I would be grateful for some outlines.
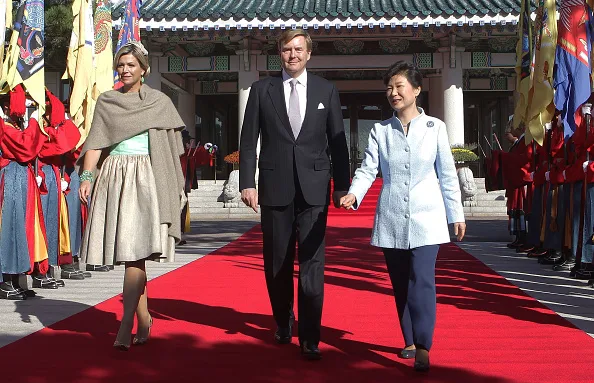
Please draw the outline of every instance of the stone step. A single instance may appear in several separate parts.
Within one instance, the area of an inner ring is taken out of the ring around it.
[[[496,213],[490,212],[488,213],[474,212],[472,213],[465,213],[465,217],[507,217],[507,214],[505,213]]]
[[[495,206],[476,206],[470,207],[464,206],[463,208],[465,213],[497,213],[506,214],[506,209],[501,207]]]
[[[206,195],[219,194],[223,192],[223,188],[222,187],[220,188],[214,188],[198,189],[192,190],[192,192],[188,194],[191,195],[195,195],[199,196],[202,195]]]
[[[190,202],[190,208],[191,212],[194,207],[211,208],[224,208],[224,203],[222,202],[216,202],[216,200],[200,200],[190,199],[189,204]]]
[[[252,214],[241,214],[231,215],[227,213],[206,213],[202,214],[191,214],[191,220],[196,221],[200,221],[223,220],[230,220],[228,221],[237,220],[249,220],[260,221],[260,215]]]
[[[193,207],[190,205],[190,215],[197,214],[205,214],[209,213],[222,214],[232,215],[243,214],[248,214],[257,215],[252,209],[246,206],[245,207],[231,208],[226,208],[221,205],[220,207],[205,207],[197,206]]]
[[[477,203],[477,207],[496,207],[505,209],[506,207],[506,202],[504,201],[494,201],[482,200],[478,200]]]
[[[496,201],[505,204],[506,200],[507,199],[503,196],[496,196],[483,194],[479,194],[477,195],[476,196],[476,200],[479,201]]]

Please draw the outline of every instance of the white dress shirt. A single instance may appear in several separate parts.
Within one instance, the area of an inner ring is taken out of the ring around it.
[[[299,99],[300,115],[301,119],[301,123],[303,123],[306,111],[307,97],[307,71],[305,70],[297,79],[297,84],[296,86]],[[291,90],[291,84],[290,84],[292,77],[287,74],[283,69],[282,71],[283,87],[287,112],[289,115],[289,101]]]

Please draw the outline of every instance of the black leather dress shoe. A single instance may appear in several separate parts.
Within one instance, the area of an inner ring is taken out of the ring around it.
[[[86,271],[101,272],[106,272],[110,271],[110,269],[108,265],[95,265],[87,264],[85,267]]]
[[[556,271],[571,271],[571,270],[575,265],[575,258],[572,257],[565,260],[563,263],[553,266],[553,270]]]
[[[13,285],[11,281],[10,281],[0,283],[0,299],[15,300],[27,300],[27,295],[20,289],[16,289]]]
[[[535,246],[525,244],[527,245],[523,245],[517,248],[516,247],[516,252],[519,253],[528,253],[533,251],[534,249],[535,251]]]
[[[56,282],[48,278],[47,275],[43,274],[34,274],[36,275],[32,275],[32,287],[35,288],[52,289],[56,289],[59,287]]]
[[[516,240],[511,243],[508,243],[506,246],[511,249],[515,249],[523,245],[517,240]]]
[[[400,357],[404,359],[410,359],[415,358],[416,353],[416,349],[412,349],[406,350],[408,349],[403,349],[400,353]]]
[[[563,262],[563,257],[561,253],[555,251],[551,251],[547,256],[538,259],[538,263],[546,265],[554,265],[559,264]]]
[[[320,360],[321,358],[321,353],[319,349],[317,344],[310,343],[306,341],[304,341],[301,345],[301,353],[303,357],[307,360]]]
[[[546,256],[548,254],[547,250],[537,249],[535,249],[530,252],[528,252],[526,256],[529,258],[537,258]]]
[[[292,339],[292,326],[287,326],[289,327],[278,327],[274,335],[275,339],[278,344],[287,344],[291,343]]]

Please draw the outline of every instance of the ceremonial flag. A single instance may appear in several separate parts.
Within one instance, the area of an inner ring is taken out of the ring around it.
[[[17,85],[22,84],[28,92],[30,97],[37,103],[40,115],[45,112],[45,87],[44,64],[44,0],[21,0],[15,19],[14,27],[3,68],[2,85],[4,92],[14,89]]]
[[[73,121],[81,133],[81,140],[78,146],[84,141],[90,129],[93,106],[92,91],[94,46],[93,7],[92,0],[74,0],[72,7],[73,15],[73,27],[67,61],[67,67],[62,79],[72,79],[73,83],[70,98],[70,114]]]
[[[528,121],[525,138],[527,145],[533,138],[539,145],[543,145],[544,135],[544,124],[551,121],[556,107],[553,103],[554,92],[553,87],[553,73],[558,34],[557,33],[557,16],[555,0],[540,0],[537,9],[535,23],[535,29],[537,33],[534,51],[535,59],[532,86],[529,93],[527,120]]]
[[[122,22],[122,26],[119,34],[117,46],[115,52],[117,53],[121,47],[130,41],[140,41],[140,30],[139,26],[140,14],[140,9],[142,4],[142,0],[127,0],[125,11]],[[119,81],[119,77],[116,72],[114,75],[115,88],[119,88],[123,85]]]
[[[93,99],[97,100],[98,96],[105,91],[113,89],[114,82],[113,75],[113,56],[112,33],[112,27],[111,6],[109,0],[98,0],[96,6],[94,18],[95,64],[95,70],[93,92]]]
[[[6,36],[6,28],[12,27],[12,25],[8,24],[7,20],[9,11],[10,11],[10,18],[11,16],[12,10],[7,7],[12,8],[12,0],[0,0],[0,65],[4,59],[4,48]]]
[[[519,26],[518,30],[519,36],[516,51],[517,61],[515,69],[517,78],[516,87],[516,91],[519,92],[519,98],[514,112],[513,123],[514,128],[519,127],[520,123],[526,123],[526,117],[528,105],[528,96],[530,88],[530,83],[531,65],[533,57],[532,36],[532,27],[530,15],[530,0],[521,0],[521,12],[519,18]]]
[[[554,101],[556,108],[560,110],[566,138],[572,136],[576,129],[577,124],[582,120],[579,111],[580,106],[591,96],[591,82],[590,78],[591,70],[590,56],[591,50],[591,12],[589,6],[582,0],[564,0],[559,7],[560,18],[558,24],[558,42],[555,59],[554,84],[555,92]]]

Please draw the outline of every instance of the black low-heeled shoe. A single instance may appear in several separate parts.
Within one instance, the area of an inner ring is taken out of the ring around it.
[[[48,280],[55,283],[59,287],[65,287],[65,283],[62,279],[58,280],[52,277],[48,277]]]
[[[415,361],[414,366],[414,370],[418,372],[428,372],[430,368],[430,364],[428,359],[426,362],[419,361]]]
[[[33,275],[32,278],[32,284],[33,288],[52,289],[56,289],[59,287],[58,286],[56,282],[51,280],[45,275]]]
[[[19,289],[14,288],[12,282],[2,282],[0,285],[0,299],[15,300],[26,300],[27,296],[24,292]]]
[[[86,271],[89,272],[108,272],[111,270],[109,266],[107,265],[95,265],[87,264],[86,267]]]
[[[416,349],[402,349],[400,353],[400,357],[404,359],[410,359],[415,358],[416,353]]]
[[[418,372],[425,372],[429,371],[430,367],[430,363],[428,351],[424,350],[423,349],[424,352],[416,354],[416,358],[414,364],[414,370]],[[426,353],[426,360],[420,360],[419,356],[423,354],[424,353]]]

